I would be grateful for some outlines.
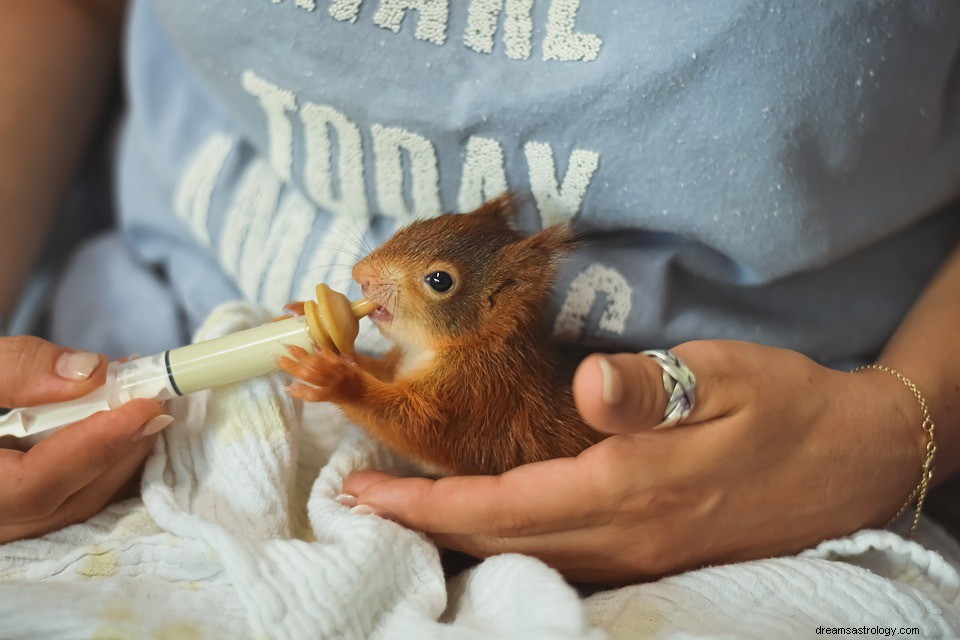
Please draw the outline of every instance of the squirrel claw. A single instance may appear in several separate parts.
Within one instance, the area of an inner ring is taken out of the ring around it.
[[[329,390],[315,387],[302,383],[295,383],[288,386],[287,390],[290,396],[308,402],[320,402],[329,400],[331,395]]]
[[[333,389],[339,387],[346,378],[355,372],[350,364],[333,351],[324,347],[320,347],[312,352],[295,345],[284,345],[291,356],[280,356],[276,360],[279,367],[307,384],[296,383],[290,390],[293,396],[312,401],[321,392],[324,396],[324,400],[329,398]]]
[[[290,315],[299,317],[305,315],[304,306],[304,302],[300,301],[300,302],[295,301],[284,305],[283,310]]]

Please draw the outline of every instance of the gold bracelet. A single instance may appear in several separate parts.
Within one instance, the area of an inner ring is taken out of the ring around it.
[[[913,382],[897,371],[883,365],[873,364],[860,367],[854,371],[873,370],[885,372],[895,377],[909,389],[919,403],[923,416],[922,428],[926,433],[928,437],[920,482],[909,496],[906,501],[887,525],[897,520],[908,508],[916,498],[916,508],[908,538],[912,538],[917,530],[921,512],[933,475],[933,465],[936,448],[934,435],[935,425],[929,413],[926,401],[919,389]]]

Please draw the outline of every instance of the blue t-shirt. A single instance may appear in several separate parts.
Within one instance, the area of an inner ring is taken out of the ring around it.
[[[471,209],[509,187],[523,198],[519,224],[529,231],[570,220],[586,241],[564,266],[555,288],[554,329],[559,338],[602,349],[633,350],[702,338],[733,338],[791,347],[829,364],[856,362],[879,351],[959,236],[960,212],[944,209],[960,195],[960,5],[954,0],[738,1],[582,0],[136,0],[133,5],[126,51],[128,111],[118,153],[119,231],[82,252],[59,295],[55,339],[117,355],[152,352],[180,344],[216,304],[242,296],[277,312],[287,300],[308,298],[320,280],[350,293],[350,267],[362,252],[411,218]]]

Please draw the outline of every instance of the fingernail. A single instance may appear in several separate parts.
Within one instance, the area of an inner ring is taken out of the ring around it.
[[[355,496],[348,494],[341,494],[335,497],[335,499],[337,502],[346,507],[357,507],[357,499]]]
[[[602,398],[605,404],[609,406],[615,406],[621,401],[623,393],[623,386],[621,374],[610,362],[606,357],[599,357],[598,362],[601,373],[603,385],[602,392]]]
[[[377,513],[373,508],[368,505],[361,504],[354,507],[350,509],[350,513],[358,515],[373,515]]]
[[[99,365],[100,361],[100,355],[95,353],[83,352],[75,352],[71,353],[64,353],[58,358],[55,368],[58,375],[64,378],[74,381],[82,381],[87,379]]]
[[[161,414],[156,416],[144,424],[131,438],[135,441],[153,435],[170,425],[174,419],[171,415]]]

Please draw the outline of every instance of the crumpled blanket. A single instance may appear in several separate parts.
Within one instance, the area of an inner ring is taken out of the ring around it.
[[[960,637],[960,547],[933,525],[925,524],[919,542],[906,541],[894,532],[865,531],[823,544],[798,556],[701,569],[650,583],[581,596],[559,574],[534,558],[511,554],[491,558],[445,582],[438,550],[425,536],[374,516],[353,514],[334,500],[347,473],[367,467],[403,472],[407,466],[325,405],[300,406],[286,395],[283,380],[276,374],[170,402],[167,407],[177,421],[161,435],[143,473],[142,497],[115,504],[88,521],[38,538],[0,546],[0,638],[151,638],[155,639],[246,638],[466,638],[764,638],[815,637],[818,627],[864,628],[882,636],[885,629],[920,628],[920,638]],[[205,340],[263,322],[263,312],[240,303],[218,308],[196,337]]]

